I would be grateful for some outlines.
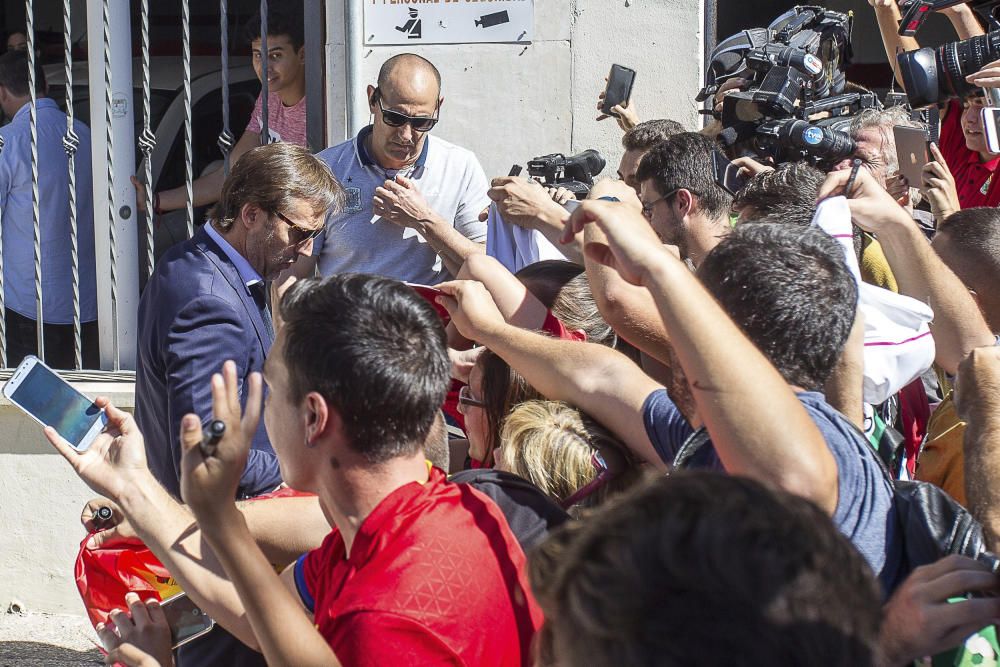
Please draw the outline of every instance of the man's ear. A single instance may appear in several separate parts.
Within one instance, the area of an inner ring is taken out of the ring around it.
[[[250,203],[246,203],[241,208],[238,222],[243,225],[247,230],[264,223],[266,216],[258,205]]]
[[[304,45],[297,50],[297,54],[300,64],[304,66],[305,64],[305,49]]]
[[[338,412],[329,406],[322,395],[315,391],[307,394],[304,400],[303,411],[304,426],[307,446],[314,446],[319,439],[327,435],[329,428],[337,431],[336,436],[340,437],[339,431],[342,427],[342,421]]]
[[[437,106],[439,113],[446,99],[444,97],[440,97]]]
[[[696,203],[694,199],[694,195],[688,190],[683,187],[676,192],[675,199],[680,210],[682,216],[691,214],[696,208]]]
[[[370,110],[373,115],[377,111],[379,96],[380,92],[377,87],[368,84],[367,89],[367,95],[369,103]]]

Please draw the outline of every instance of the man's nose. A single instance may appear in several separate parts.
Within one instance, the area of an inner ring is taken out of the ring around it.
[[[398,135],[401,140],[407,142],[412,142],[414,138],[414,132],[409,122],[407,122],[398,128]]]
[[[297,246],[296,251],[297,254],[303,256],[311,256],[313,252],[314,239],[310,238],[304,243]]]

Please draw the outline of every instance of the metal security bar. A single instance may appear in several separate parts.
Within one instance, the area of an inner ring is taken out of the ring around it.
[[[44,361],[45,357],[43,327],[43,305],[41,259],[41,236],[38,181],[38,144],[37,121],[36,72],[36,60],[34,14],[33,0],[26,0],[26,20],[28,60],[28,83],[30,94],[31,176],[32,200],[32,215],[34,242],[34,270],[36,309],[37,355]]]
[[[267,0],[260,0],[260,32],[261,82],[262,86],[261,101],[261,127],[260,144],[265,145],[270,143],[269,118],[269,91],[268,68],[269,55],[268,42],[268,23],[267,19],[268,5]]]
[[[63,145],[67,155],[68,169],[68,192],[70,216],[71,256],[73,316],[74,368],[78,370],[83,368],[82,349],[82,334],[80,296],[78,218],[76,187],[75,156],[80,144],[80,140],[74,128],[75,117],[73,103],[73,96],[71,0],[64,0],[63,9],[64,55],[64,69],[66,97],[67,129],[63,141]]]
[[[192,237],[194,233],[193,182],[192,110],[191,87],[191,56],[190,33],[190,0],[182,0],[182,55],[183,67],[184,111],[185,182],[186,196],[186,221],[188,238]]]
[[[3,254],[0,249],[0,367],[8,368],[6,323],[4,297],[3,264]],[[2,208],[0,208],[0,248],[2,250],[2,217],[3,213]],[[0,136],[0,153],[2,153],[5,143],[4,137]]]
[[[151,92],[150,69],[149,14],[149,0],[141,0],[140,11],[141,68],[142,88],[143,127],[138,144],[143,157],[142,162],[143,179],[145,184],[145,207],[146,272],[147,278],[152,275],[154,262],[154,231],[153,227],[154,209],[154,200],[151,156],[156,144],[156,137],[151,128]]]
[[[227,177],[231,168],[230,160],[235,141],[230,126],[230,100],[229,77],[229,33],[228,0],[220,0],[220,18],[221,58],[222,112],[223,128],[218,138],[217,143],[223,155],[224,165],[224,173]]]

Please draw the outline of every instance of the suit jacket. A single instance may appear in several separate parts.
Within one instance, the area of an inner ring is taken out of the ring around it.
[[[273,341],[262,314],[235,266],[202,227],[192,238],[171,248],[160,260],[141,297],[139,307],[135,418],[145,438],[149,468],[168,491],[180,498],[180,421],[184,414],[194,412],[206,423],[212,418],[210,379],[229,358],[235,362],[241,385],[241,403],[245,405],[244,387],[251,371],[262,371],[264,359]],[[262,418],[239,487],[239,497],[251,497],[274,489],[281,482],[277,460],[266,434]]]

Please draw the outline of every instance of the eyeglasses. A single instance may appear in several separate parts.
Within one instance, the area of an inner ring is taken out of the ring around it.
[[[465,385],[460,388],[458,396],[459,405],[460,409],[462,406],[469,407],[478,407],[482,408],[486,406],[483,401],[473,398],[471,391],[468,385]]]
[[[325,225],[313,230],[305,229],[279,212],[274,211],[274,215],[293,229],[292,230],[296,237],[295,244],[300,245],[305,243],[318,237],[318,235],[324,231]]]
[[[652,216],[653,208],[660,202],[670,198],[676,194],[680,189],[673,189],[665,195],[651,202],[642,204],[642,214],[649,220]]]
[[[598,474],[594,479],[579,489],[561,503],[562,509],[567,509],[579,503],[591,495],[614,478],[617,477],[619,473],[611,471],[600,451],[596,450],[592,453],[591,459],[591,463]]]
[[[377,101],[384,123],[391,127],[400,127],[407,123],[409,123],[413,130],[419,132],[426,132],[431,130],[438,122],[440,118],[434,117],[414,117],[408,116],[399,112],[385,109],[382,104],[381,97]]]

